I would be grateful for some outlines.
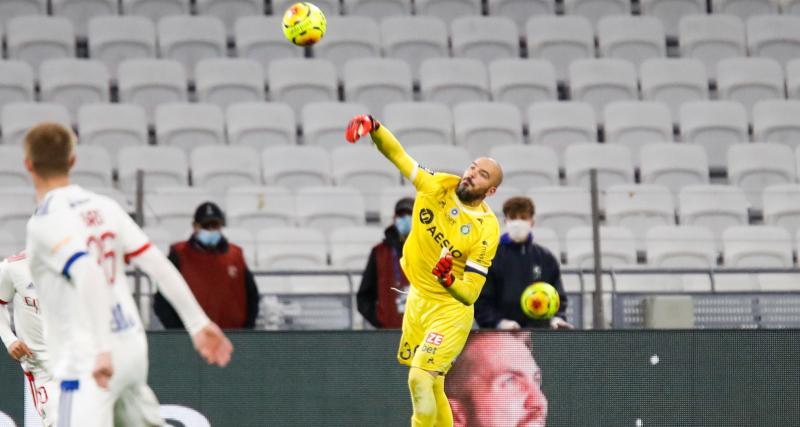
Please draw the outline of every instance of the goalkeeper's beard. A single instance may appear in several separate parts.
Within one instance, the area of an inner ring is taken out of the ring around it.
[[[485,196],[485,193],[482,193],[477,190],[471,191],[469,189],[469,184],[462,181],[456,189],[456,194],[460,201],[467,204],[482,200]]]

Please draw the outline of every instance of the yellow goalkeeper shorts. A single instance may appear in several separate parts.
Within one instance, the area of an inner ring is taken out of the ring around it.
[[[410,366],[432,371],[447,373],[456,358],[462,351],[472,327],[474,312],[473,306],[466,306],[455,300],[446,303],[426,299],[418,295],[412,285],[409,293],[402,325],[402,333],[397,356],[399,363]]]

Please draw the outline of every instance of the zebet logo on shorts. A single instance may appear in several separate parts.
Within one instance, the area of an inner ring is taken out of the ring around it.
[[[444,336],[440,334],[433,332],[429,332],[425,340],[426,343],[428,344],[437,345],[435,346],[441,345],[444,339]]]
[[[423,344],[419,349],[420,352],[427,353],[431,355],[435,355],[439,345],[441,345],[444,339],[443,335],[433,332],[429,332]],[[434,364],[435,362],[432,356],[427,359],[427,364]]]

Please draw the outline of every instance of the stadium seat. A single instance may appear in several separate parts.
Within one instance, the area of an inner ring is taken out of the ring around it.
[[[155,121],[156,138],[159,145],[175,146],[184,150],[188,153],[194,148],[206,145],[225,144],[224,118],[222,110],[214,104],[175,103],[161,104],[156,108]]]
[[[41,122],[47,121],[58,123],[65,126],[70,127],[70,119],[68,110],[63,105],[51,103],[42,103],[24,102],[22,103],[12,103],[4,106],[0,115],[0,127],[3,133],[3,142],[7,144],[21,144],[25,134],[31,127]]]
[[[672,225],[676,224],[675,213],[675,205],[672,194],[668,188],[660,185],[637,184],[627,184],[608,187],[605,194],[605,205],[606,221],[608,225],[624,227],[632,231],[636,241],[637,250],[645,250],[645,234],[654,227],[664,225]]]
[[[483,63],[475,59],[465,58],[432,58],[422,62],[420,66],[420,91],[423,100],[443,103],[451,107],[461,102],[476,101],[489,101],[490,97],[488,73]]]
[[[43,61],[40,68],[40,92],[42,101],[60,104],[65,106],[75,120],[79,108],[84,105],[110,102],[110,76],[103,62],[92,60],[64,58]]]
[[[338,227],[345,226],[358,226],[365,225],[365,207],[362,195],[355,188],[339,187],[306,187],[298,190],[296,194],[296,202],[298,223],[302,226],[313,227],[329,235],[331,231]]]
[[[737,16],[744,21],[751,17],[758,15],[778,14],[778,5],[776,1],[772,0],[710,0],[711,13],[716,14],[724,14]]]
[[[787,64],[786,71],[786,83],[788,98],[793,99],[800,99],[800,58],[789,61]]]
[[[372,18],[361,16],[328,16],[327,21],[327,28],[325,36],[312,47],[315,58],[331,61],[340,71],[348,60],[367,57],[380,57],[380,30],[376,21]]]
[[[337,71],[332,62],[320,59],[286,58],[272,61],[269,66],[268,79],[271,100],[289,104],[298,116],[304,105],[311,102],[338,101]]]
[[[506,145],[523,145],[522,119],[518,109],[512,105],[508,104],[492,102],[466,102],[456,105],[453,109],[455,139],[456,145],[465,147],[473,157],[485,156],[491,148]]]
[[[176,147],[160,146],[133,146],[122,148],[119,152],[117,161],[119,186],[120,190],[130,193],[135,191],[137,170],[144,170],[144,185],[145,191],[151,191],[159,187],[188,185],[188,160],[184,151]]]
[[[104,147],[78,144],[75,150],[76,160],[75,164],[70,171],[70,182],[85,187],[112,187],[112,162],[109,153]]]
[[[726,229],[722,236],[724,264],[729,267],[748,268],[793,268],[793,244],[791,235],[783,228],[765,225],[750,225],[748,226],[736,226]]]
[[[254,148],[241,146],[234,147],[224,146],[201,146],[192,151],[190,158],[190,164],[193,185],[203,187],[214,193],[221,194],[228,188],[236,186],[261,185],[261,167],[258,152]]]
[[[102,187],[88,187],[86,189],[95,193],[109,198],[113,200],[126,212],[130,215],[136,215],[134,200],[135,195],[132,197],[113,187],[104,186]]]
[[[704,63],[698,59],[686,58],[679,59],[675,58],[653,58],[643,62],[640,68],[641,88],[643,100],[662,102],[668,106],[674,121],[678,121],[680,105],[690,101],[701,101],[709,98],[708,75]]]
[[[304,145],[311,146],[317,146],[329,149],[342,146],[347,143],[344,139],[344,132],[348,122],[351,118],[359,114],[367,113],[367,107],[361,104],[336,102],[314,102],[304,106],[301,113],[301,118],[303,129]],[[365,137],[360,144],[371,144],[370,139]]]
[[[635,238],[632,232],[626,228],[615,226],[601,226],[599,231],[601,243],[600,252],[600,260],[602,268],[614,268],[632,266],[636,264],[637,258],[635,246]],[[593,232],[590,226],[572,228],[566,235],[566,244],[567,264],[573,267],[584,268],[590,268],[594,266]]]
[[[398,15],[412,15],[412,2],[405,0],[343,0],[343,14],[370,17],[377,20]]]
[[[561,245],[555,230],[554,230],[536,225],[532,230],[534,242],[549,250],[556,258],[560,263],[561,257]],[[495,213],[499,215],[501,213],[497,212]]]
[[[800,1],[796,0],[778,0],[780,8],[782,14],[800,15]]]
[[[541,15],[531,17],[526,23],[526,37],[529,57],[546,60],[552,63],[555,69],[557,78],[562,81],[568,79],[568,72],[570,64],[577,59],[594,58],[594,35],[592,24],[585,18],[578,16],[553,16]]]
[[[655,226],[646,233],[646,256],[648,265],[659,268],[710,268],[716,266],[718,258],[714,236],[711,230],[702,226],[679,225],[681,226],[670,225],[672,226]]]
[[[519,31],[524,31],[528,19],[533,16],[538,15],[555,15],[555,2],[548,0],[487,0],[488,11],[488,15],[493,16],[501,16],[509,18],[513,20],[517,26]]]
[[[592,217],[590,195],[588,188],[562,186],[558,187],[543,187],[531,189],[527,194],[534,201],[536,208],[536,226],[550,228],[556,231],[563,249],[567,232],[575,227],[590,226]]]
[[[749,203],[743,190],[737,187],[725,185],[691,185],[681,188],[678,197],[678,204],[679,222],[683,225],[696,225],[708,227],[713,233],[718,243],[723,231],[729,227],[737,225],[747,225]]]
[[[635,100],[639,99],[637,72],[633,64],[624,60],[616,59],[600,58],[602,59],[580,59],[573,62],[569,68],[570,89],[573,99],[589,103],[594,107],[598,122],[603,122],[603,109],[609,102],[628,100]]]
[[[706,0],[640,0],[641,13],[645,15],[657,17],[662,23],[667,37],[674,38],[678,36],[679,21],[685,16],[690,15],[706,14]]]
[[[567,184],[588,189],[590,181],[590,169],[597,169],[598,189],[602,191],[615,184],[634,183],[634,169],[630,150],[623,145],[587,143],[571,144],[565,151],[565,171]]]
[[[419,79],[419,66],[425,59],[444,57],[449,56],[448,31],[446,24],[440,19],[430,16],[388,16],[382,21],[380,26],[382,47],[383,52],[386,57],[401,59],[408,63],[415,79]]]
[[[159,54],[162,58],[176,60],[182,64],[189,78],[193,78],[196,65],[201,59],[225,57],[227,48],[224,24],[217,18],[210,16],[194,16],[174,15],[160,18],[157,25]]]
[[[260,64],[254,60],[246,59],[220,58],[211,58],[198,61],[195,72],[197,97],[199,102],[212,103],[225,110],[229,105],[239,102],[256,102],[265,100],[265,77],[264,72]]]
[[[489,64],[489,75],[491,96],[494,101],[508,103],[516,105],[525,120],[528,107],[533,103],[544,101],[554,101],[558,99],[557,86],[555,70],[552,64],[545,60],[513,58],[496,60]]]
[[[629,148],[635,165],[638,165],[639,153],[642,147],[653,143],[673,141],[672,119],[669,108],[665,104],[651,101],[618,101],[607,104],[604,111],[605,121],[604,131],[606,143],[623,145]]]
[[[522,189],[527,189],[537,187],[555,186],[559,185],[559,179],[558,168],[559,164],[556,152],[549,147],[537,144],[533,145],[510,145],[495,147],[489,151],[489,156],[495,159],[502,166],[504,178],[502,186],[510,186]]]
[[[741,57],[746,55],[745,32],[745,25],[738,17],[727,15],[712,15],[699,14],[682,17],[679,24],[679,44],[681,52],[681,57],[701,60],[705,65],[710,78],[716,79],[717,65],[723,59],[735,57]]]
[[[666,38],[662,24],[658,18],[645,16],[617,15],[604,17],[597,22],[597,32],[599,52],[602,57],[621,59],[631,62],[638,68],[646,59],[666,57]]]
[[[785,99],[785,87],[783,70],[777,61],[766,58],[727,58],[717,63],[717,86],[720,99],[732,100],[741,103],[749,114],[752,113],[753,106],[758,101],[766,99]]]
[[[332,181],[331,167],[328,151],[322,147],[308,146],[276,146],[267,148],[262,153],[262,163],[264,182],[269,185],[283,186],[293,190],[304,187],[311,186],[329,185]]]
[[[709,166],[717,169],[725,167],[728,148],[734,144],[748,142],[747,112],[741,104],[730,101],[694,101],[685,103],[680,107],[680,125],[682,142],[700,145],[706,150]]]
[[[223,235],[228,242],[240,247],[242,250],[246,263],[251,270],[257,265],[257,256],[256,231],[253,231],[237,227],[230,227],[226,226],[222,231]]]
[[[264,0],[195,0],[196,6],[196,13],[199,15],[206,15],[215,17],[221,20],[226,29],[228,35],[232,36],[235,23],[239,18],[253,16],[263,15],[265,10]],[[280,16],[281,12],[273,14]]]
[[[15,254],[25,247],[25,242],[16,238],[12,233],[4,229],[0,229],[0,258],[5,258]]]
[[[419,102],[407,102],[405,103],[394,103],[386,105],[382,116],[384,121],[391,124],[392,132],[402,143],[407,148],[418,145],[422,146],[435,145],[453,145],[453,120],[451,110],[445,105],[439,103]]]
[[[342,76],[343,77],[344,95],[346,101],[363,104],[368,108],[365,112],[378,116],[382,113],[385,105],[391,103],[413,101],[413,83],[410,66],[400,59],[382,58],[360,58],[350,60],[345,63]]]
[[[0,3],[0,29],[6,28],[9,21],[17,17],[32,15],[47,15],[47,0],[6,0],[1,2]]]
[[[279,145],[294,145],[296,141],[297,126],[294,112],[288,105],[280,103],[250,102],[232,104],[226,109],[226,126],[228,142],[232,145],[249,146],[260,150],[267,147]]]
[[[455,19],[464,16],[472,16],[481,15],[482,9],[482,4],[480,0],[415,0],[415,11],[417,15],[430,15],[435,16],[449,24]]]
[[[35,193],[33,189],[29,184],[24,187],[6,187],[0,188],[0,225],[0,230],[4,230],[13,235],[16,240],[24,243],[26,238],[26,224],[35,211],[37,206]],[[20,247],[14,253],[20,252],[24,247]]]
[[[800,17],[794,16],[764,15],[762,16],[753,16],[747,20],[747,37],[748,49],[751,56],[766,57],[778,61],[784,68],[789,61],[800,56]]]
[[[624,0],[564,0],[564,13],[567,15],[578,15],[586,18],[596,26],[601,18],[614,15],[631,15],[631,2]]]
[[[488,66],[493,60],[508,58],[516,58],[520,56],[520,36],[516,25],[510,18],[494,16],[478,16],[465,16],[454,19],[451,24],[451,35],[453,56],[478,59]]]
[[[22,61],[12,60],[0,60],[0,109],[7,104],[21,102],[33,102],[35,93],[34,80],[34,74],[29,64]]]
[[[430,146],[416,146],[408,148],[409,154],[423,167],[435,172],[449,173],[460,177],[473,160],[465,148],[441,145],[432,145]]]
[[[530,106],[528,110],[529,135],[531,143],[545,145],[554,149],[561,160],[563,166],[563,155],[565,148],[574,143],[593,142],[598,140],[595,111],[590,104],[582,102],[559,102],[553,101],[537,103]]]
[[[265,74],[267,72],[271,61],[284,58],[299,58],[303,56],[304,48],[287,42],[282,30],[282,15],[269,16],[256,15],[241,17],[235,22],[234,33],[237,57],[255,60],[261,64]]]
[[[329,237],[331,261],[331,265],[336,268],[340,268],[358,270],[364,269],[367,263],[372,248],[383,240],[384,234],[382,229],[374,226],[357,226],[353,227],[339,227],[333,230]]]
[[[359,146],[351,146],[347,144],[340,144],[340,146],[333,149],[331,155],[332,174],[334,182],[337,186],[351,187],[360,191],[363,197],[367,211],[377,213],[380,208],[380,196],[382,188],[397,186],[400,182],[400,175],[396,167],[385,158],[375,147],[363,145]]]
[[[179,187],[162,187],[148,193],[144,199],[145,209],[145,223],[152,225],[156,225],[165,229],[173,236],[179,239],[187,238],[191,233],[195,210],[201,204],[208,201],[214,201],[211,194],[204,189],[193,187],[177,186]]]
[[[752,207],[756,209],[761,209],[761,193],[765,187],[772,185],[794,183],[797,175],[793,149],[786,145],[773,143],[753,143],[732,145],[728,151],[728,179],[731,185],[737,186],[745,192]]]
[[[681,188],[688,185],[708,184],[710,173],[706,152],[701,146],[690,144],[658,143],[644,146],[640,153],[640,177],[643,184],[661,185],[670,189],[673,195],[677,195]]]
[[[2,144],[0,147],[0,188],[23,187],[30,187],[32,182],[29,174],[24,165],[24,153],[19,145]]]
[[[74,57],[76,50],[76,41],[74,29],[71,22],[66,18],[62,17],[32,15],[28,16],[20,16],[9,21],[5,27],[8,58],[21,60],[27,62],[32,68],[36,72],[43,61],[51,59]]]
[[[229,225],[246,229],[253,233],[263,228],[294,225],[296,217],[295,199],[294,195],[288,188],[276,186],[243,186],[241,187],[231,187],[227,192],[225,198],[226,218]]]
[[[290,227],[272,227],[259,230],[256,236],[257,252],[257,264],[260,269],[273,269],[277,270],[294,269],[301,270],[325,268],[327,264],[327,256],[326,239],[322,232],[316,229],[307,227],[296,228]]]
[[[137,104],[144,108],[150,123],[154,120],[155,109],[159,104],[188,101],[186,73],[180,63],[172,60],[154,59],[134,59],[124,61],[119,65],[118,74],[119,97],[121,102]]]
[[[98,16],[90,20],[88,24],[88,40],[89,54],[92,59],[102,61],[107,67],[112,78],[116,78],[119,65],[124,60],[139,58],[155,58],[157,53],[156,46],[156,32],[155,25],[147,18],[140,16]]]
[[[327,17],[336,16],[340,14],[340,5],[338,0],[316,0],[312,3],[320,8]],[[294,0],[272,0],[272,14],[278,16],[282,16],[289,7],[297,1]]]
[[[753,138],[757,141],[772,142],[784,144],[792,148],[800,147],[800,122],[798,119],[800,116],[800,100],[764,100],[756,103],[753,109]]]
[[[502,224],[502,219],[503,205],[509,198],[522,196],[526,195],[522,189],[504,183],[504,184],[497,188],[496,192],[492,196],[488,197],[484,200],[491,210],[495,213]]]
[[[416,195],[416,189],[411,185],[395,185],[397,186],[383,187],[380,194],[380,222],[382,226],[388,226],[392,224],[395,213],[394,209],[395,209],[396,202],[402,198],[410,198],[414,199]]]
[[[782,227],[794,237],[800,228],[800,185],[794,183],[769,186],[764,189],[763,196],[763,213],[764,223],[767,225]]]
[[[190,13],[190,0],[121,0],[121,13],[125,15],[137,15],[147,17],[154,23],[158,21],[161,17],[175,15],[186,15]]]
[[[129,146],[143,146],[148,144],[148,133],[146,116],[143,108],[137,105],[129,104],[92,104],[81,107],[78,113],[78,126],[80,133],[80,145],[103,147],[111,157],[112,162],[116,163],[118,152],[121,148]]]
[[[52,15],[65,17],[69,19],[73,25],[76,35],[80,38],[87,38],[88,22],[94,17],[119,14],[119,2],[116,0],[50,0]]]

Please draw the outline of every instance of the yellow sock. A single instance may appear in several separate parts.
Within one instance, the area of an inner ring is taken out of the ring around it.
[[[445,393],[445,380],[444,375],[438,375],[434,380],[433,390],[435,395],[437,411],[436,414],[436,427],[452,427],[454,422],[453,420],[453,416],[449,401]]]
[[[408,382],[412,400],[413,412],[411,423],[411,427],[433,427],[436,420],[437,412],[437,405],[436,398],[434,394],[434,377],[429,373],[422,369],[412,367],[409,371]]]

